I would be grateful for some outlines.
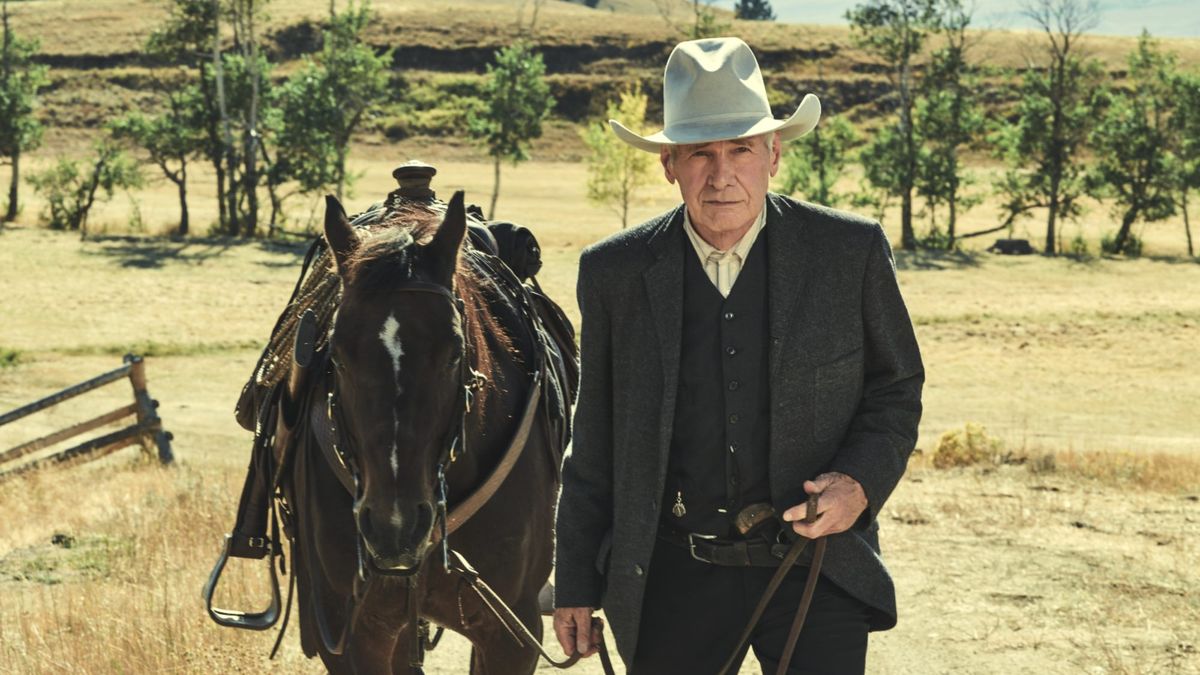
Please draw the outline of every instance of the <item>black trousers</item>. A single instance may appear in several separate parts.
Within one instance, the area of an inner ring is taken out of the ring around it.
[[[648,575],[636,652],[629,675],[715,675],[733,650],[752,613],[776,569],[759,567],[722,567],[694,560],[686,549],[660,540],[656,545]],[[870,607],[841,590],[822,576],[815,589],[813,600],[788,671],[789,675],[864,673]],[[765,675],[774,675],[802,595],[809,568],[797,566],[788,573],[749,640]]]

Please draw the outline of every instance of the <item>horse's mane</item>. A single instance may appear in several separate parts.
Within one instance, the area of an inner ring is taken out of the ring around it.
[[[413,277],[416,246],[427,244],[434,236],[442,220],[442,214],[420,206],[406,206],[395,211],[369,229],[370,235],[361,238],[361,243],[347,261],[344,277],[346,282],[364,290],[388,290]],[[471,356],[471,366],[487,378],[487,384],[477,392],[475,404],[482,410],[489,389],[497,386],[494,355],[488,341],[489,334],[500,352],[515,353],[511,338],[492,312],[483,289],[489,285],[479,276],[483,273],[470,263],[467,255],[460,253],[454,277],[454,291],[463,301],[467,348]]]

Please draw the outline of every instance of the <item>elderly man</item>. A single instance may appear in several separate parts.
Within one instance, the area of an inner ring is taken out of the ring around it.
[[[659,155],[667,180],[679,185],[682,206],[586,248],[580,259],[578,298],[582,314],[582,376],[572,449],[564,459],[557,515],[555,631],[565,651],[591,654],[599,636],[589,617],[602,606],[630,674],[643,675],[716,673],[732,658],[732,673],[751,646],[765,672],[852,673],[864,670],[868,631],[890,629],[896,622],[894,586],[879,554],[876,517],[902,475],[916,439],[924,371],[912,327],[897,285],[890,247],[878,222],[767,192],[778,169],[782,144],[814,129],[821,105],[810,93],[788,120],[773,119],[756,57],[739,38],[687,41],[674,48],[664,75],[664,130],[643,138],[612,120],[618,138]],[[786,570],[760,621],[746,628],[788,544],[793,537],[827,538],[824,559],[793,659],[780,665],[813,559]],[[817,519],[806,523],[805,504],[815,494]],[[747,647],[738,644],[743,629],[750,630]]]

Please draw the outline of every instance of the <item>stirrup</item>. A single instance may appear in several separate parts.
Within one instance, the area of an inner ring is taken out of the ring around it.
[[[268,607],[258,612],[247,612],[213,607],[213,598],[216,587],[230,555],[232,535],[227,533],[223,549],[203,589],[202,593],[209,616],[221,626],[254,630],[267,630],[276,624],[280,616],[281,600],[278,579],[274,563],[275,555],[267,555],[272,591],[272,598]]]

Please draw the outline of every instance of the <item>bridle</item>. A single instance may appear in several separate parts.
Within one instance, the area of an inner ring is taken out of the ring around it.
[[[420,280],[409,280],[389,289],[398,292],[430,293],[445,298],[454,309],[460,329],[459,385],[454,410],[458,411],[442,439],[436,467],[436,503],[434,529],[441,544],[443,568],[449,570],[451,566],[447,527],[448,525],[446,468],[465,452],[466,418],[472,408],[476,393],[486,382],[487,377],[470,366],[464,301],[444,285]],[[369,564],[364,538],[356,522],[357,573],[353,592],[347,602],[346,620],[336,641],[331,639],[324,612],[320,607],[319,594],[314,593],[315,608],[322,641],[326,650],[335,655],[342,653],[372,579],[372,571],[386,575],[404,578],[409,592],[409,613],[415,625],[417,615],[415,603],[416,577],[421,568],[420,563],[407,570],[384,570]],[[361,497],[361,472],[357,461],[359,454],[349,434],[343,435],[340,430],[348,428],[338,392],[338,372],[344,368],[332,355],[332,339],[331,335],[326,380],[329,384],[326,403],[326,416],[330,431],[330,444],[342,470],[348,474],[355,501]]]
[[[471,410],[476,392],[486,383],[486,377],[470,367],[464,302],[443,285],[412,279],[393,288],[398,291],[435,293],[449,300],[458,314],[462,340],[458,408],[461,412],[444,437],[437,467],[437,502],[434,529],[440,536],[443,568],[446,573],[457,575],[518,643],[536,651],[555,668],[568,668],[579,660],[579,653],[559,661],[550,655],[500,596],[488,586],[465,558],[449,547],[448,536],[482,507],[508,475],[528,441],[547,369],[545,348],[535,346],[535,365],[527,399],[515,432],[499,462],[485,481],[449,513],[447,507],[446,468],[465,452],[466,416]],[[345,620],[337,640],[333,640],[318,593],[314,592],[312,600],[320,639],[326,651],[334,655],[343,655],[347,639],[355,624],[374,575],[369,574],[362,536],[356,525],[358,571],[344,614]],[[339,423],[344,422],[344,414],[338,404],[336,371],[328,379],[330,386],[324,415],[331,431],[332,454],[351,477],[340,481],[357,496],[360,484],[354,448],[347,443],[337,446]],[[419,564],[410,570],[383,573],[404,578],[408,591],[407,612],[410,626],[414,628],[410,665],[419,673],[425,650],[433,647],[441,636],[442,627],[429,639],[416,607],[417,573],[421,569]],[[600,653],[603,670],[608,675],[614,672],[602,636]],[[520,298],[526,312],[532,318],[534,310],[526,290]],[[310,547],[305,547],[309,568],[313,570]],[[331,367],[337,368],[330,356]],[[516,286],[524,288],[517,279]],[[313,471],[309,471],[311,485]]]

